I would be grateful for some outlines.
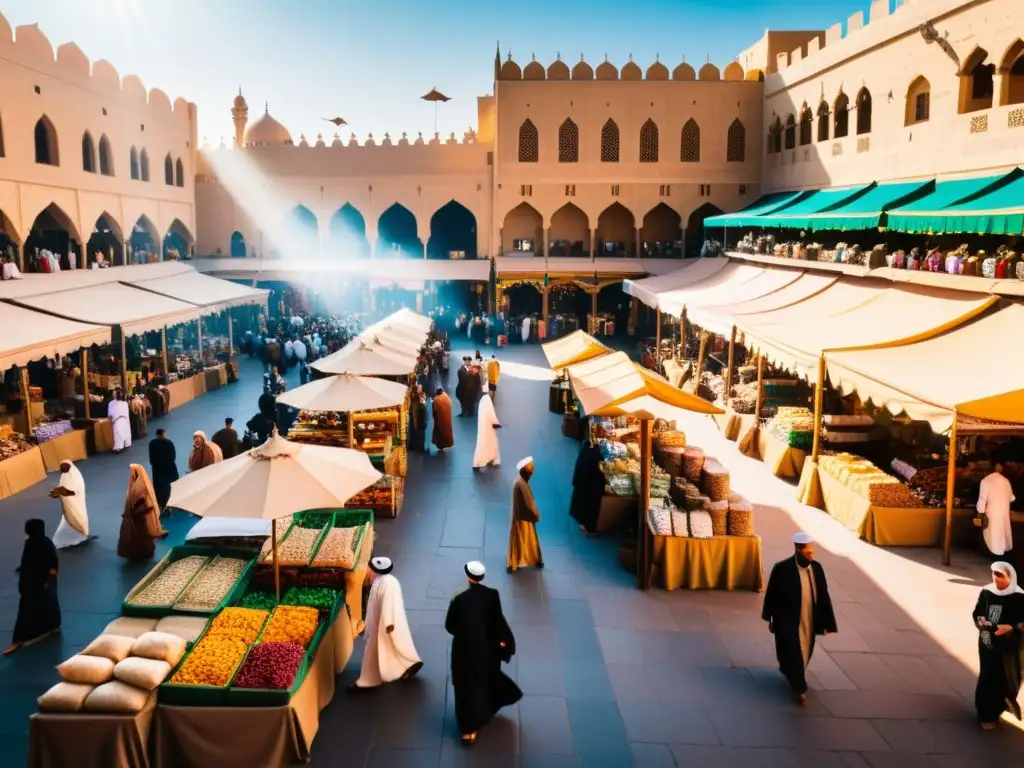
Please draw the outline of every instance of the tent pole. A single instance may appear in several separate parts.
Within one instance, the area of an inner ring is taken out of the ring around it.
[[[656,370],[660,367],[661,359],[662,319],[662,314],[659,307],[655,308],[656,318],[656,336],[655,340],[656,344],[655,356],[656,366]]]
[[[227,314],[228,345],[229,361],[234,356],[233,345],[233,320],[231,311],[228,307]]]
[[[197,327],[198,349],[199,362],[201,366],[204,360],[203,351],[202,319],[201,314],[197,319]]]
[[[703,371],[703,365],[708,339],[708,335],[706,331],[702,331],[701,335],[695,374],[695,387],[694,391],[697,392],[699,388]]]
[[[958,431],[957,427],[958,415],[954,408],[953,415],[953,421],[950,434],[948,466],[947,470],[945,524],[943,552],[943,564],[948,566],[951,562],[952,527],[957,451]]]
[[[811,462],[816,464],[820,451],[821,436],[823,413],[823,392],[825,383],[826,371],[826,363],[824,353],[819,356],[817,375],[817,383],[815,388],[814,403],[814,429]]]
[[[765,362],[764,355],[760,354],[758,356],[757,387],[755,405],[755,426],[759,424],[763,405],[763,386],[764,364]]]
[[[28,369],[24,366],[20,366],[18,371],[19,381],[19,388],[23,403],[26,426],[26,435],[31,435],[33,427],[32,408],[31,406],[29,376]]]
[[[736,338],[737,333],[735,324],[733,325],[731,332],[728,351],[727,370],[726,375],[724,396],[726,405],[728,405],[731,397],[731,393],[734,370],[735,355],[734,357]]]
[[[280,579],[278,555],[277,518],[272,520],[272,528],[271,532],[272,538],[272,549],[274,565],[274,576],[276,600],[280,604]]]
[[[354,434],[354,421],[355,413],[351,410],[348,414],[347,425],[348,448],[355,449]]]
[[[126,399],[128,396],[127,356],[126,337],[126,333],[123,325],[120,329],[121,361],[121,384],[123,393]]]
[[[168,362],[166,326],[161,327],[161,351],[163,366],[163,374],[165,377],[169,374]]]
[[[685,305],[682,308],[680,318],[680,341],[681,357],[676,359],[686,360],[687,351],[687,309]]]
[[[649,554],[648,550],[649,540],[647,529],[647,513],[650,503],[650,470],[651,438],[650,434],[651,420],[644,418],[640,422],[641,476],[641,488],[637,526],[637,567],[638,587],[642,590],[648,589],[649,559]]]
[[[89,359],[89,350],[83,347],[81,350],[80,363],[80,367],[82,372],[83,386],[83,394],[84,416],[87,420],[91,418],[90,408],[89,389],[88,367]]]

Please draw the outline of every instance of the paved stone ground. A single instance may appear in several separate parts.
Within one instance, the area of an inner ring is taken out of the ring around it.
[[[356,697],[342,690],[358,674],[359,650],[340,680],[337,697],[323,712],[312,764],[399,768],[407,766],[578,767],[741,766],[839,768],[965,768],[996,760],[1006,766],[1024,762],[1024,737],[1008,725],[995,734],[982,734],[973,720],[973,672],[977,661],[969,615],[987,567],[975,557],[957,553],[955,568],[942,569],[936,550],[882,550],[857,541],[827,516],[793,503],[791,487],[767,476],[762,465],[741,457],[704,418],[689,417],[682,424],[691,441],[720,456],[733,471],[733,486],[758,503],[757,528],[763,537],[766,567],[790,552],[789,535],[799,527],[815,534],[839,615],[840,633],[821,642],[811,665],[812,694],[806,708],[794,707],[775,665],[771,639],[759,617],[760,595],[737,593],[639,592],[617,564],[617,541],[583,538],[567,514],[576,444],[560,435],[558,418],[547,413],[547,376],[538,347],[507,350],[496,408],[506,427],[500,435],[504,465],[475,475],[470,468],[476,422],[457,418],[454,452],[411,457],[403,517],[379,521],[376,551],[394,558],[424,669],[416,679]],[[27,723],[36,696],[57,678],[52,666],[82,647],[116,614],[121,598],[149,566],[125,567],[114,553],[130,460],[145,462],[144,440],[126,456],[95,456],[81,466],[87,481],[91,525],[101,538],[62,557],[63,636],[0,661],[0,744],[6,765],[24,764]],[[481,558],[489,568],[487,583],[499,588],[520,649],[509,669],[526,696],[487,727],[472,751],[459,746],[447,673],[449,641],[442,625],[449,597],[464,584],[462,563]],[[514,463],[526,453],[535,456],[539,469],[533,481],[543,517],[539,529],[547,568],[509,576],[503,571]],[[194,429],[216,430],[224,415],[244,422],[254,409],[259,387],[258,366],[245,362],[240,384],[206,395],[161,420],[184,457]],[[53,532],[60,510],[46,495],[47,482],[0,504],[0,562],[13,568],[20,556],[22,520],[41,515]],[[0,584],[0,634],[9,634],[17,610],[16,581],[10,577]],[[181,515],[156,555],[180,540],[192,522]]]

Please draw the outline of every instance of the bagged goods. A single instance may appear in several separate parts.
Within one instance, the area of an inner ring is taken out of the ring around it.
[[[728,520],[729,502],[724,500],[711,501],[705,506],[705,510],[710,514],[714,536],[724,536],[728,534]]]
[[[729,485],[730,481],[729,472],[720,463],[709,461],[705,462],[702,471],[703,486],[706,494],[711,501],[727,501],[729,496]]]
[[[694,510],[689,513],[689,524],[691,537],[701,539],[713,537],[713,524],[711,516],[709,512],[705,510]]]
[[[701,471],[705,461],[705,456],[703,450],[695,446],[687,446],[684,451],[684,457],[683,474],[687,480],[694,483],[699,482],[701,475]]]
[[[688,513],[680,510],[671,510],[670,515],[673,535],[677,537],[690,537]]]
[[[155,631],[176,636],[184,640],[188,643],[194,643],[205,628],[207,621],[206,617],[182,616],[173,615],[162,618],[155,626]]]
[[[880,506],[895,508],[913,508],[923,506],[921,500],[914,496],[908,487],[898,479],[887,474],[865,459],[845,453],[819,457],[819,468],[831,477],[837,480],[858,495],[868,499],[871,503]]]
[[[81,710],[88,695],[94,690],[95,686],[90,685],[61,682],[53,686],[37,699],[38,708],[42,712],[65,713],[77,712]]]
[[[844,415],[842,414],[834,415],[827,414],[823,416],[823,424],[827,426],[842,427],[852,427],[856,426],[867,427],[873,427],[875,423],[873,417],[866,415]]]
[[[93,640],[81,653],[82,655],[99,657],[111,660],[116,664],[129,655],[134,642],[132,638],[109,634],[102,634]]]
[[[57,670],[64,682],[86,685],[100,685],[112,679],[114,666],[114,662],[108,659],[96,656],[76,655],[57,666]]]
[[[167,662],[158,660],[135,657],[131,657],[123,660],[114,667],[114,677],[126,684],[145,691],[152,691],[164,681],[172,668]]]
[[[284,566],[304,566],[308,564],[314,547],[321,533],[321,530],[297,527],[293,527],[286,538],[278,546],[278,564]],[[263,562],[273,562],[273,553],[272,548],[263,558]]]
[[[749,537],[755,535],[753,515],[753,505],[745,500],[741,500],[730,504],[728,516],[728,535],[733,536]]]
[[[670,477],[677,477],[683,473],[684,456],[685,446],[666,446],[656,453],[656,459],[661,467],[667,472]]]
[[[356,562],[356,555],[355,548],[358,542],[362,529],[361,527],[349,527],[347,528],[333,528],[329,530],[321,544],[312,564],[315,567],[338,567],[350,570],[355,568]]]
[[[599,466],[602,473],[606,475],[625,474],[628,472],[628,462],[625,458],[606,461],[602,461]]]
[[[165,661],[172,666],[176,666],[186,651],[186,642],[181,638],[167,633],[154,631],[143,635],[135,641],[132,647],[131,655],[139,657]]]
[[[685,433],[673,430],[668,430],[660,434],[657,439],[657,445],[662,448],[675,447],[684,448],[686,445]]]
[[[652,506],[648,512],[648,520],[651,531],[654,535],[667,536],[672,534],[670,515],[670,511],[664,507],[658,507]]]
[[[112,681],[96,687],[85,700],[84,707],[85,711],[110,714],[136,714],[144,708],[149,698],[149,693],[119,681]]]
[[[109,635],[117,635],[134,639],[146,633],[155,629],[158,623],[156,619],[128,617],[120,617],[108,623],[103,633]]]
[[[176,610],[211,611],[218,607],[231,590],[248,563],[243,559],[218,556],[199,573],[174,604]]]
[[[634,497],[636,494],[631,476],[626,474],[607,475],[606,480],[607,486],[613,495],[621,497]]]
[[[181,592],[209,559],[203,556],[189,556],[169,564],[158,573],[144,580],[145,586],[129,595],[127,602],[134,605],[147,606],[169,606],[173,604]]]

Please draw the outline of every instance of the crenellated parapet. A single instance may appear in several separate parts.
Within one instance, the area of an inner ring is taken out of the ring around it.
[[[298,141],[293,143],[287,141],[243,144],[242,149],[249,151],[269,147],[277,149],[290,149],[297,152],[306,150],[325,151],[379,150],[392,147],[401,148],[415,147],[426,148],[464,146],[476,146],[480,144],[475,130],[470,128],[459,137],[453,131],[446,137],[437,132],[427,137],[421,132],[412,137],[406,131],[395,137],[388,131],[379,139],[372,133],[361,139],[353,132],[344,140],[338,132],[329,140],[322,134],[317,134],[313,140],[308,139],[305,134],[301,134]],[[222,137],[216,145],[212,143],[204,136],[202,146],[203,151],[229,148]]]
[[[194,106],[182,97],[171,101],[167,94],[157,88],[147,89],[136,75],[120,75],[112,64],[102,58],[92,63],[75,43],[69,42],[55,48],[36,24],[22,25],[13,30],[7,20],[0,14],[0,58],[40,72],[64,82],[108,95],[127,105],[150,108],[154,113],[180,116],[187,119]]]
[[[571,67],[557,53],[555,61],[545,67],[533,56],[523,68],[516,62],[510,50],[504,63],[500,61],[500,54],[496,59],[495,66],[496,80],[501,82],[514,81],[631,81],[742,81],[746,78],[742,66],[736,62],[729,63],[723,71],[708,60],[696,70],[683,56],[681,63],[670,69],[658,58],[644,70],[631,57],[620,69],[606,57],[595,69],[586,60],[584,55]]]

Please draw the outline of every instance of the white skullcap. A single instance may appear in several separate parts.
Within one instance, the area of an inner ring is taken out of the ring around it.
[[[385,575],[389,573],[393,570],[393,563],[388,557],[376,557],[371,559],[370,563],[370,567],[376,574]]]
[[[468,577],[477,581],[481,580],[484,578],[486,571],[484,564],[478,561],[471,561],[465,564],[464,569]]]
[[[793,535],[792,539],[794,544],[799,545],[804,545],[813,543],[814,539],[808,534],[803,532],[798,532]]]
[[[517,471],[521,471],[524,467],[534,464],[533,456],[528,456],[519,461],[516,467]]]

